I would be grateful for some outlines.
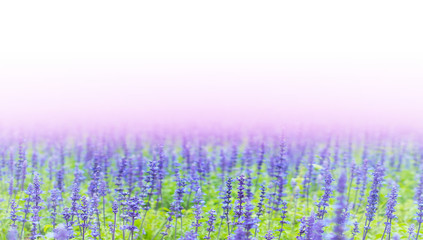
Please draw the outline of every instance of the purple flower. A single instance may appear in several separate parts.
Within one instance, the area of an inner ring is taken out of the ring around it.
[[[281,237],[281,235],[284,230],[285,232],[284,226],[285,224],[289,224],[289,221],[286,220],[287,216],[287,203],[286,201],[282,201],[281,206],[281,222],[280,220],[281,227],[277,230],[280,232],[279,235],[279,240]]]
[[[296,236],[297,240],[312,240],[312,238],[314,234],[314,226],[316,219],[316,218],[313,212],[310,217],[304,217],[298,221],[300,221],[300,227],[298,236],[297,237]]]
[[[71,221],[73,221],[75,216],[79,217],[78,212],[78,201],[79,201],[81,197],[79,191],[80,191],[79,187],[77,183],[74,183],[73,185],[70,200],[71,198],[71,206],[70,210],[72,215],[72,217]]]
[[[25,153],[25,149],[24,149],[22,140],[19,141],[18,152],[18,160],[16,163],[16,175],[15,173],[16,181],[16,188],[20,190],[19,186],[21,182],[22,175],[24,175],[23,171],[24,163],[26,160]]]
[[[359,225],[357,221],[355,221],[353,225],[354,225],[354,226],[352,230],[353,239],[354,239],[356,235],[360,232],[359,229]]]
[[[17,203],[13,200],[11,202],[11,207],[10,218],[13,222],[11,226],[11,227],[15,227],[17,226],[16,223],[17,219],[18,221],[17,211],[18,207]]]
[[[418,205],[418,212],[416,214],[416,219],[418,223],[418,227],[416,235],[416,239],[420,238],[419,237],[419,234],[421,226],[423,222],[423,197],[422,195],[417,203]]]
[[[62,224],[59,224],[54,230],[54,239],[57,240],[68,240],[69,238],[69,233],[67,227]]]
[[[81,199],[81,203],[79,207],[80,211],[79,213],[79,217],[82,222],[79,224],[81,228],[82,231],[81,234],[84,240],[85,236],[85,234],[89,226],[89,220],[91,216],[90,206],[89,205],[89,201],[86,196],[83,196]]]
[[[60,196],[61,192],[57,189],[54,189],[50,190],[50,195],[51,193],[50,200],[49,209],[50,211],[52,222],[53,227],[57,226],[56,225],[57,207],[59,204]]]
[[[9,199],[12,198],[14,188],[13,183],[14,185],[13,178],[10,178],[9,183],[8,194],[9,192]]]
[[[214,223],[216,219],[216,214],[215,209],[214,211],[213,209],[208,212],[209,214],[209,218],[207,222],[207,226],[208,226],[206,230],[207,230],[208,234],[204,239],[211,239],[210,235],[211,233],[211,232],[215,231]]]
[[[318,220],[317,219],[313,227],[313,231],[312,238],[310,239],[317,240],[321,240],[325,239],[323,238],[324,228],[323,230],[324,225],[323,221],[325,220]]]
[[[257,206],[258,207],[257,216],[258,220],[264,213],[265,207],[265,203],[264,203],[266,196],[266,188],[264,184],[262,184],[260,190],[260,198],[259,202]]]
[[[131,233],[131,239],[133,239],[134,233],[134,231],[138,228],[134,226],[135,222],[135,219],[139,217],[139,210],[140,202],[138,198],[139,197],[131,197],[128,201],[128,209],[127,213],[130,218],[131,218],[131,225],[127,226],[127,228]]]
[[[379,186],[382,184],[384,172],[383,167],[380,163],[376,168],[373,174],[373,180],[371,189],[369,194],[367,206],[365,216],[366,214],[366,219],[363,234],[363,240],[365,240],[368,232],[371,228],[370,225],[374,218],[376,212],[379,199]]]
[[[237,199],[235,203],[235,217],[238,224],[239,222],[239,221],[243,214],[244,210],[243,211],[244,206],[243,205],[245,201],[244,198],[245,198],[244,191],[245,179],[243,175],[242,175],[237,178],[238,182],[238,186]]]
[[[415,225],[413,224],[411,224],[407,231],[409,234],[408,240],[409,239],[414,239],[414,237]]]
[[[195,205],[194,206],[194,213],[195,217],[194,215],[196,221],[191,223],[193,224],[192,225],[195,229],[195,233],[198,233],[198,228],[201,227],[202,223],[201,225],[200,221],[203,217],[202,214],[202,205],[198,204],[197,204]]]
[[[231,201],[232,193],[232,180],[233,179],[229,178],[228,179],[226,182],[226,190],[225,194],[223,198],[223,204],[222,208],[224,213],[223,214],[226,218],[227,223],[228,233],[230,232],[230,228],[229,213],[230,209],[231,211],[232,199]]]
[[[389,232],[390,234],[390,231],[393,218],[394,220],[397,216],[393,213],[395,213],[395,207],[397,203],[398,191],[398,187],[396,183],[394,182],[390,185],[392,185],[391,193],[389,194],[388,201],[386,207],[386,214],[387,220],[385,223],[385,228],[382,238],[383,240],[384,235]],[[389,236],[391,235],[389,234],[388,234]]]
[[[330,198],[332,198],[332,187],[331,185],[333,181],[333,178],[330,172],[329,166],[325,172],[325,184],[323,188],[322,188],[324,191],[324,193],[319,202],[316,204],[318,208],[317,214],[316,214],[318,218],[323,219],[325,214],[327,213],[326,207],[327,208],[329,205],[328,201],[329,203]]]
[[[244,220],[243,225],[244,229],[248,236],[250,236],[250,230],[253,229],[257,228],[258,219],[254,217],[253,218],[253,213],[254,205],[250,203],[252,202],[247,202],[245,206],[244,218],[242,219]]]
[[[117,214],[119,210],[119,206],[117,201],[114,201],[112,205],[112,211],[114,214],[114,221],[112,231],[112,238],[113,240],[115,239],[116,223],[117,218]]]
[[[65,190],[64,189],[64,176],[65,172],[63,166],[58,172],[57,170],[56,176],[57,184],[57,188],[61,191]]]
[[[362,163],[361,172],[361,179],[362,181],[360,191],[359,203],[357,207],[357,210],[361,203],[364,199],[365,194],[367,186],[368,174],[368,160],[365,158],[364,158]]]
[[[334,234],[335,235],[331,238],[334,240],[343,240],[345,239],[344,232],[344,226],[346,221],[345,214],[346,205],[345,198],[345,193],[346,187],[347,177],[345,172],[343,172],[340,177],[338,181],[337,190],[339,194],[337,198],[337,201],[335,213],[335,217],[334,221],[336,225],[335,226],[333,230]]]
[[[73,223],[71,219],[72,215],[69,208],[67,207],[65,207],[62,212],[62,216],[64,219],[66,223],[66,227],[68,231],[68,235],[70,239],[71,238],[73,237],[73,231],[72,227]]]
[[[265,235],[264,238],[267,240],[271,240],[275,239],[274,234],[273,236],[272,231],[268,231]]]
[[[12,226],[14,225],[10,226],[10,227],[7,234],[7,239],[10,240],[18,240],[19,238],[18,230],[17,230],[16,226]]]
[[[258,154],[259,156],[258,155],[257,170],[257,175],[261,175],[261,171],[264,160],[265,148],[264,144],[262,144],[264,143],[260,144],[260,149]]]
[[[37,239],[38,235],[37,231],[38,229],[38,225],[41,218],[40,219],[39,213],[42,208],[41,204],[43,201],[40,195],[44,192],[41,189],[41,181],[40,181],[38,173],[34,173],[33,184],[33,192],[31,198],[31,200],[33,204],[32,208],[32,212],[31,223],[32,221],[31,238],[29,239],[33,240]]]
[[[190,231],[186,233],[184,237],[179,238],[179,240],[197,240],[197,233],[194,232],[194,231]]]
[[[234,231],[236,232],[227,239],[229,240],[250,240],[248,235],[244,230],[243,228],[238,228]]]

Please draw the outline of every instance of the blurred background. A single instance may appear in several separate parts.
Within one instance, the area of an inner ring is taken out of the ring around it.
[[[235,126],[261,124],[267,126],[276,126],[282,124],[321,124],[341,126],[388,126],[421,128],[423,124],[423,35],[420,29],[423,21],[421,2],[359,1],[350,2],[330,1],[281,2],[277,1],[162,1],[148,2],[76,1],[68,2],[46,1],[6,2],[0,4],[0,124],[7,126],[71,126],[76,124],[87,126],[107,126],[123,124],[226,125]]]

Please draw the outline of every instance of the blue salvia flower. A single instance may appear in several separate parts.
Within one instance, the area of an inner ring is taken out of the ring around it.
[[[49,208],[51,216],[50,217],[52,220],[52,224],[54,229],[56,226],[57,206],[59,205],[60,198],[60,194],[61,192],[57,189],[53,189],[51,190],[50,191],[50,201]]]
[[[32,155],[31,161],[32,163],[32,167],[35,171],[37,169],[38,165],[38,156],[36,152],[35,151]]]
[[[250,240],[248,235],[244,230],[243,228],[238,228],[234,231],[236,232],[227,239],[229,240]]]
[[[258,207],[257,216],[258,220],[264,213],[265,207],[266,189],[265,184],[262,184],[260,190],[260,198],[259,202],[257,206]]]
[[[365,216],[366,214],[366,219],[364,227],[363,236],[363,240],[365,240],[368,232],[371,228],[370,225],[374,218],[376,212],[379,199],[379,187],[382,183],[383,177],[383,172],[382,165],[378,165],[380,166],[377,166],[373,174],[373,180],[371,189],[369,194],[367,206]]]
[[[15,175],[15,171],[14,167],[15,165],[14,160],[14,156],[13,152],[10,152],[8,166],[9,164],[9,169],[12,177],[13,176]]]
[[[252,170],[248,169],[245,171],[247,172],[246,183],[246,199],[251,200],[253,199],[254,195],[252,192],[252,186],[251,171]]]
[[[54,230],[54,239],[57,240],[68,240],[70,236],[69,233],[69,232],[66,226],[62,224],[59,224]]]
[[[364,200],[365,194],[367,188],[368,172],[368,160],[365,158],[364,158],[362,163],[361,172],[361,178],[362,182],[360,190],[360,193],[359,202],[357,206],[357,212],[362,202]]]
[[[57,171],[56,175],[57,187],[60,191],[63,191],[64,189],[64,178],[65,172],[63,167],[58,171]]]
[[[33,186],[33,194],[31,198],[32,204],[33,202],[32,211],[32,215],[31,220],[32,224],[31,235],[31,240],[35,240],[39,236],[37,232],[39,222],[41,218],[40,219],[39,213],[42,208],[41,204],[43,201],[40,195],[44,192],[41,189],[41,181],[40,181],[38,173],[34,173]]]
[[[361,184],[362,177],[362,171],[358,166],[356,169],[356,177],[355,186],[353,188],[355,191],[354,199],[352,207],[352,209],[355,209],[357,204],[357,199],[359,192]]]
[[[210,234],[214,231],[215,231],[214,223],[216,219],[216,214],[215,209],[214,211],[213,209],[208,212],[209,214],[209,218],[207,222],[207,226],[208,226],[206,230],[207,230],[208,234],[204,239],[211,239]]]
[[[298,221],[300,221],[300,227],[298,236],[297,237],[296,236],[297,240],[312,240],[312,238],[314,234],[314,226],[316,219],[316,218],[313,212],[310,217],[304,217]]]
[[[253,218],[253,213],[254,205],[250,203],[252,202],[247,202],[245,206],[245,209],[243,221],[243,226],[248,236],[250,236],[250,230],[252,229],[256,229],[257,227],[258,219],[254,217]]]
[[[89,202],[86,196],[83,196],[81,199],[81,203],[79,209],[80,209],[79,216],[79,217],[81,221],[80,225],[82,232],[81,231],[82,239],[85,239],[85,234],[89,226],[89,220],[91,216],[90,205],[89,207]]]
[[[195,217],[194,215],[196,221],[191,223],[193,224],[192,225],[195,229],[195,233],[198,233],[198,228],[201,227],[202,223],[201,225],[200,220],[203,218],[202,213],[202,206],[198,204],[196,205],[194,205],[194,213]]]
[[[193,221],[191,226],[195,228],[195,234],[198,234],[198,228],[201,227],[202,223],[201,225],[200,220],[203,218],[202,213],[202,208],[204,204],[204,202],[202,198],[203,193],[202,195],[201,189],[199,186],[198,188],[195,195],[195,196],[193,200],[194,204],[194,213],[195,221],[194,223]]]
[[[314,234],[315,225],[316,221],[316,218],[314,213],[313,212],[309,218],[308,217],[307,223],[305,237],[306,235],[306,239],[310,239],[311,240]]]
[[[112,211],[114,214],[113,230],[112,231],[112,240],[116,239],[115,238],[116,226],[117,214],[119,210],[119,206],[117,201],[114,201],[112,207]]]
[[[283,202],[283,200],[282,199],[285,194],[284,193],[285,178],[284,176],[278,176],[274,184],[276,184],[277,192],[275,196],[272,209],[276,212],[280,210],[280,207]]]
[[[409,235],[408,240],[413,239],[414,239],[414,237],[415,225],[413,224],[411,224],[407,231]]]
[[[177,187],[174,194],[174,200],[172,203],[170,208],[173,213],[175,217],[175,236],[176,234],[177,227],[177,222],[178,218],[182,218],[183,202],[183,197],[185,192],[185,188],[187,184],[185,179],[184,178],[180,178],[179,173],[179,169],[177,168],[175,169],[176,173],[176,183]]]
[[[226,156],[224,150],[221,149],[220,152],[220,166],[222,174],[221,175],[222,180],[222,184],[224,184],[226,169],[227,165]]]
[[[330,168],[328,166],[325,172],[325,183],[323,188],[322,188],[324,191],[324,193],[320,200],[316,205],[317,205],[318,209],[316,216],[320,219],[323,219],[325,214],[327,213],[326,207],[327,208],[329,205],[328,201],[329,203],[330,198],[332,198],[332,187],[331,185],[333,181],[333,178],[330,172]]]
[[[284,138],[282,138],[282,140],[280,148],[280,153],[278,157],[276,158],[275,169],[275,176],[276,178],[274,184],[278,185],[277,186],[277,189],[276,198],[274,198],[273,208],[271,208],[275,211],[279,211],[280,210],[280,206],[282,202],[282,198],[284,195],[284,186],[286,182],[287,161],[286,160],[286,143]]]
[[[256,185],[255,183],[256,188],[257,188],[259,180],[261,174],[262,166],[264,161],[265,147],[263,143],[260,145],[260,149],[258,154],[259,156],[258,155],[257,170],[257,176],[258,174],[256,181]]]
[[[14,187],[14,183],[13,178],[10,178],[9,183],[8,191],[9,197],[9,201],[8,201],[9,203],[11,198],[12,199]]]
[[[196,237],[198,237],[197,233],[194,232],[194,231],[190,231],[186,233],[184,237],[179,238],[179,240],[195,240],[199,239]]]
[[[72,217],[71,221],[75,221],[74,220],[75,215],[79,220],[78,210],[79,204],[78,206],[78,201],[79,201],[81,197],[79,191],[80,193],[80,189],[77,182],[76,181],[73,185],[71,193],[71,198],[70,196],[71,202],[71,207],[70,209]]]
[[[84,170],[80,169],[79,168],[78,163],[74,170],[74,176],[75,176],[74,180],[74,184],[78,186],[79,188],[80,184],[87,178],[84,175]]]
[[[331,238],[334,240],[343,240],[345,239],[344,232],[344,227],[346,219],[345,214],[345,210],[347,206],[345,200],[345,193],[346,187],[347,177],[345,172],[343,172],[340,177],[338,181],[337,190],[339,194],[337,198],[336,208],[335,213],[335,217],[334,221],[336,225],[335,226],[333,230],[334,234],[335,235]]]
[[[243,175],[242,175],[237,178],[238,182],[238,186],[237,199],[235,203],[235,219],[236,223],[238,223],[244,212],[243,208],[245,207],[243,205],[245,201],[244,197],[245,199],[244,191],[245,179]]]
[[[158,173],[159,175],[159,170],[158,163],[157,161],[153,159],[154,160],[150,160],[148,164],[149,166],[149,170],[148,168],[147,175],[145,180],[146,182],[145,186],[147,193],[147,199],[145,204],[144,205],[143,210],[148,211],[150,208],[150,202],[155,186]]]
[[[272,232],[273,231],[269,231],[265,234],[264,239],[268,240],[272,240],[276,238],[274,236]]]
[[[233,143],[231,147],[231,151],[230,160],[228,166],[228,172],[231,173],[233,169],[236,165],[236,164],[238,157],[238,147],[236,143]]]
[[[105,207],[106,203],[105,202],[105,198],[107,195],[109,191],[107,187],[107,182],[104,180],[103,179],[100,183],[99,190],[99,196],[103,197],[102,198],[103,214],[103,219],[104,227],[106,222],[105,215]]]
[[[118,200],[120,201],[120,219],[121,219],[123,224],[119,227],[122,231],[123,232],[122,235],[125,235],[125,230],[126,232],[127,227],[125,224],[128,220],[129,222],[128,209],[129,193],[125,191],[122,191]]]
[[[17,230],[16,226],[10,226],[10,227],[7,234],[7,240],[18,240],[19,238],[18,230]]]
[[[166,221],[165,226],[166,227],[165,230],[160,233],[162,236],[162,240],[163,238],[163,237],[168,235],[168,230],[174,226],[171,224],[173,220],[174,213],[173,211],[169,211],[168,213],[169,215]],[[175,203],[171,203],[172,206]],[[176,234],[175,235],[176,237]]]
[[[91,169],[91,181],[89,186],[88,187],[88,192],[92,197],[94,194],[98,194],[100,184],[101,172],[100,159],[97,155],[96,157],[94,157],[93,165]]]
[[[266,190],[265,184],[262,184],[260,190],[260,198],[259,202],[257,206],[258,206],[257,217],[257,221],[260,221],[260,217],[264,214],[265,208]],[[254,237],[256,237],[258,227],[257,229],[256,227]]]
[[[183,210],[183,199],[185,191],[185,188],[187,184],[185,179],[183,178],[178,178],[176,182],[177,187],[174,194],[174,198],[175,208],[173,209],[177,218],[181,217],[182,215],[181,211]]]
[[[231,180],[230,176],[226,182],[226,191],[224,197],[222,209],[223,209],[223,213],[226,218],[228,231],[228,235],[230,232],[230,228],[229,211],[231,210],[232,200],[231,201],[232,195],[232,178]]]
[[[391,192],[388,198],[388,201],[386,207],[386,214],[387,220],[385,223],[385,229],[381,239],[383,239],[385,235],[385,233],[389,233],[388,235],[388,239],[390,239],[390,233],[391,228],[392,220],[398,217],[394,214],[396,210],[395,211],[395,207],[397,203],[398,191],[398,187],[396,183],[395,182],[391,184],[392,186]]]
[[[305,195],[306,199],[306,207],[308,210],[309,202],[309,190],[312,182],[313,172],[314,166],[313,165],[314,161],[313,154],[310,154],[309,160],[307,166],[307,171],[304,176],[303,185],[303,195]]]
[[[134,188],[133,181],[134,183],[134,173],[133,162],[132,158],[128,158],[127,164],[127,168],[125,176],[126,183],[129,194],[131,195]]]
[[[62,212],[62,216],[66,223],[65,224],[66,227],[68,231],[68,234],[69,238],[73,238],[73,223],[71,219],[72,218],[72,214],[69,208],[67,207],[65,207]]]
[[[352,235],[352,237],[353,235],[352,240],[354,240],[356,235],[361,232],[359,230],[359,225],[357,221],[356,220],[353,224]]]
[[[93,223],[92,222],[91,227],[92,231],[91,234],[94,238],[95,240],[99,235],[100,237],[100,223],[98,205],[99,207],[99,199],[97,195],[98,194],[94,194],[91,199],[90,204],[90,210],[91,214],[97,216],[97,224]]]
[[[416,221],[418,222],[418,226],[416,234],[416,240],[419,238],[419,234],[421,226],[423,222],[423,196],[421,196],[417,204],[418,204],[418,210],[416,214]]]
[[[279,233],[279,238],[277,239],[280,239],[283,231],[285,230],[284,227],[285,224],[289,224],[289,221],[286,220],[287,216],[287,203],[286,201],[282,201],[281,206],[281,219],[280,223],[281,227],[277,230],[281,233]]]
[[[53,167],[53,161],[50,159],[49,158],[48,165],[48,170],[49,176],[49,180],[52,181],[53,177],[53,172],[54,174]]]
[[[16,228],[17,227],[16,222],[18,219],[17,213],[18,205],[14,200],[12,200],[11,205],[11,210],[9,219],[13,222],[11,226],[12,227]]]
[[[27,161],[25,160],[22,165],[22,173],[21,188],[22,192],[24,189],[25,184],[27,169]]]
[[[322,220],[318,219],[314,224],[313,229],[313,233],[311,239],[314,240],[323,240],[324,229],[323,228],[325,227],[323,221],[325,220]]]
[[[25,152],[22,141],[19,142],[18,151],[18,160],[16,163],[16,172],[15,176],[16,180],[16,188],[20,190],[19,186],[21,182],[21,178],[23,173],[23,167],[25,159]]]
[[[420,175],[419,173],[419,184],[417,185],[415,198],[417,202],[418,201],[420,200],[420,199],[423,195],[423,165],[421,165],[419,171]]]
[[[301,222],[300,223],[298,235],[296,238],[298,240],[305,240],[305,236],[304,236],[306,232],[307,222],[307,218],[305,217],[303,217],[297,221]]]
[[[121,161],[119,165],[119,168],[118,173],[115,180],[115,184],[116,186],[115,191],[117,192],[119,201],[122,201],[122,197],[121,195],[124,190],[123,187],[124,184],[123,179],[125,175],[126,171],[127,164],[127,160],[124,156]],[[96,185],[94,185],[90,188],[92,188]],[[94,190],[90,190],[91,193]],[[152,191],[151,194],[152,196]]]
[[[354,177],[355,179],[359,173],[357,172],[358,170],[356,169],[358,169],[354,161],[351,165],[350,178],[348,189],[347,198],[346,197],[347,201],[347,206],[349,206],[350,195],[352,186],[354,181]],[[351,156],[347,156],[350,158],[351,158]]]
[[[130,224],[127,228],[131,233],[131,239],[133,240],[134,236],[134,231],[138,228],[136,227],[135,226],[135,219],[139,217],[139,208],[140,202],[138,198],[139,197],[131,197],[128,202],[128,214],[132,221],[131,222],[131,226]]]

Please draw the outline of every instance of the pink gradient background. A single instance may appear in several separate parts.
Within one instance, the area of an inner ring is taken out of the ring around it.
[[[0,22],[10,22],[1,26],[4,37],[0,43],[0,124],[16,126],[70,126],[74,125],[105,126],[124,124],[152,125],[156,124],[195,125],[217,124],[236,126],[258,124],[278,126],[283,123],[294,124],[311,124],[375,126],[393,126],[422,128],[423,122],[423,36],[418,30],[423,18],[418,9],[419,3],[397,5],[383,2],[357,2],[353,4],[332,1],[304,6],[298,3],[269,3],[257,5],[249,2],[218,2],[210,4],[189,1],[177,4],[133,3],[117,5],[105,2],[89,2],[83,8],[65,3],[49,2],[42,4],[29,3],[24,7],[11,4],[0,11]]]

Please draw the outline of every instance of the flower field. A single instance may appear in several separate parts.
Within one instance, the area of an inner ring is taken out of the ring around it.
[[[403,134],[335,134],[309,134],[305,131],[293,131],[281,134],[232,133],[182,134],[165,134],[158,132],[138,134],[39,135],[17,136],[2,136],[0,143],[0,222],[0,239],[123,239],[127,240],[140,239],[234,239],[295,239],[304,240],[339,239],[423,239],[423,183],[422,146],[419,138]]]

